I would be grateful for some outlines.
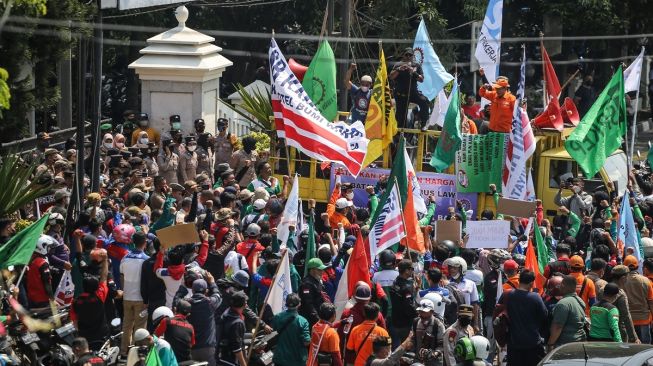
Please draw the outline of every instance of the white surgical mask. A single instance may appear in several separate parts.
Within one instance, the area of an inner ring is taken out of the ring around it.
[[[172,128],[175,130],[180,130],[181,128],[181,123],[179,122],[173,122],[172,124]]]
[[[110,142],[107,142],[103,143],[103,146],[108,149],[112,148],[113,146],[114,145]]]
[[[361,86],[360,89],[362,92],[367,93],[369,91],[369,87],[365,86]]]
[[[140,138],[139,141],[140,144],[144,144],[144,145],[149,143],[149,138],[145,137],[147,138]]]
[[[140,121],[139,124],[141,127],[147,127],[148,125],[148,121],[143,120],[145,121]]]
[[[354,197],[354,193],[348,193],[347,192],[346,197],[348,200],[352,200]]]
[[[197,146],[198,145],[189,145],[188,147],[187,145],[187,150],[191,152],[194,152],[196,150]]]

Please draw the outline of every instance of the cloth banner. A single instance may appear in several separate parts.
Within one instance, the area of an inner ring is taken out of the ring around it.
[[[456,188],[458,192],[487,192],[490,184],[495,184],[497,188],[501,187],[502,178],[502,174],[508,138],[509,134],[497,133],[490,133],[486,135],[463,135],[461,146],[456,155]]]

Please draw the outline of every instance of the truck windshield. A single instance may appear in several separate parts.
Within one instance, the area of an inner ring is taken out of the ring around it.
[[[611,181],[616,182],[616,188],[618,192],[619,196],[623,195],[625,191],[628,180],[628,174],[627,161],[625,153],[621,152],[620,153],[611,155],[607,158],[605,163],[603,167]]]

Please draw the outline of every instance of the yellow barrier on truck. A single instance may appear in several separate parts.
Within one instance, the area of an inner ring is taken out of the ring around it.
[[[623,151],[617,150],[608,158],[599,173],[593,177],[584,177],[581,169],[564,148],[564,141],[574,129],[570,126],[561,132],[551,129],[539,129],[535,130],[536,144],[535,152],[528,162],[528,167],[531,169],[535,188],[536,197],[542,200],[546,217],[551,218],[556,215],[557,207],[555,203],[555,197],[559,189],[560,182],[572,177],[581,177],[585,182],[585,191],[590,192],[597,190],[609,191],[608,182],[612,183],[621,196],[625,190],[628,179],[627,159]],[[287,162],[285,150],[277,152],[277,157],[271,157],[274,173],[279,178],[285,174],[296,172],[300,174],[300,196],[304,199],[312,198],[319,202],[327,202],[330,192],[330,171],[321,169],[320,162],[309,158],[292,148],[287,150],[291,158]],[[434,150],[441,131],[423,131],[415,129],[399,129],[406,139],[407,151],[413,160],[416,171],[434,171],[429,162]],[[495,210],[491,195],[479,191],[477,214],[487,208]],[[391,152],[388,148],[376,163],[376,167],[391,168]],[[562,196],[572,195],[571,191],[563,189]],[[452,165],[446,173],[452,174],[454,170]]]

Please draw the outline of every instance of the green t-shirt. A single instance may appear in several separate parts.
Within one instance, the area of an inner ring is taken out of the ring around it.
[[[610,339],[616,342],[622,342],[621,335],[619,329],[619,312],[615,305],[608,302],[602,301],[591,307],[590,314],[591,320],[590,337],[598,339]]]
[[[302,366],[306,364],[308,354],[307,350],[307,346],[311,338],[309,322],[303,317],[297,313],[297,310],[288,310],[274,316],[271,323],[272,328],[278,332],[281,328],[281,332],[278,336],[278,342],[274,352],[273,363],[280,364],[291,366]],[[296,318],[291,321],[290,318],[294,316]]]
[[[258,188],[262,187],[267,191],[270,196],[276,195],[277,197],[281,192],[281,188],[278,181],[275,181],[275,183],[273,186],[271,181],[269,179],[268,181],[264,180],[259,177],[254,180],[246,187],[250,192],[254,192]]]
[[[583,300],[578,297],[575,292],[564,297],[555,305],[553,312],[553,318],[552,323],[563,326],[562,331],[556,343],[559,345],[574,342],[586,340],[586,335],[584,331],[585,315]]]

